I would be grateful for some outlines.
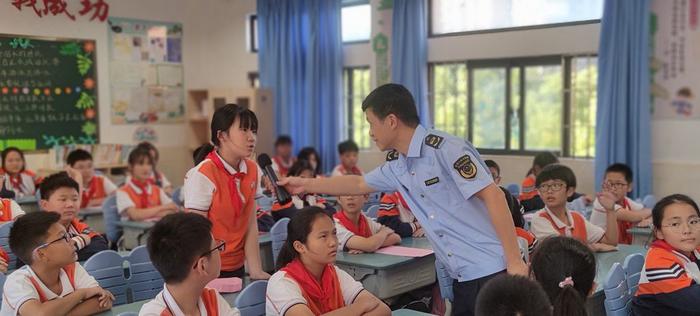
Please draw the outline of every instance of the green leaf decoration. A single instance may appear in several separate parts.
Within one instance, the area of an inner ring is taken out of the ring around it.
[[[59,53],[62,55],[69,56],[73,56],[78,55],[81,51],[81,49],[77,42],[71,42],[73,43],[68,43],[61,46]]]
[[[90,69],[93,63],[91,59],[82,54],[78,54],[76,55],[77,59],[77,64],[79,73],[83,76],[85,76]]]
[[[80,97],[75,106],[79,109],[84,110],[89,108],[93,108],[95,104],[95,100],[93,96],[91,96],[85,92],[81,92],[81,93]]]
[[[62,145],[60,144],[60,140],[58,137],[49,135],[42,135],[44,142],[48,147],[52,147]]]
[[[82,132],[87,135],[93,135],[96,133],[97,125],[92,122],[86,122],[82,127]]]
[[[80,136],[79,139],[80,144],[94,144],[96,143],[96,139],[91,135],[86,135],[88,136]]]

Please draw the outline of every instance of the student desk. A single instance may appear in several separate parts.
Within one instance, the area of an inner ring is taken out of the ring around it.
[[[102,233],[106,232],[103,217],[103,213],[101,207],[97,206],[98,207],[88,207],[80,210],[77,215],[79,219],[86,223],[91,228],[96,231]]]
[[[18,198],[14,199],[19,205],[25,213],[30,213],[40,211],[37,198],[33,195],[27,195],[29,196],[25,196]]]
[[[149,221],[132,221],[124,220],[117,223],[117,225],[123,228],[123,238],[122,249],[133,249],[137,247],[146,243],[149,233],[150,229],[154,226],[155,222]]]
[[[258,239],[260,250],[260,255],[262,266],[263,271],[270,273],[274,272],[274,263],[271,242],[271,237],[270,233],[260,233]]]
[[[587,307],[590,315],[605,315],[604,304],[605,295],[603,291],[603,285],[610,269],[611,269],[614,263],[618,263],[623,264],[626,257],[632,254],[638,253],[646,255],[647,249],[641,246],[634,245],[618,244],[618,251],[602,253],[595,253],[596,263],[595,289],[593,295],[590,296],[587,301]]]
[[[406,257],[372,253],[352,254],[345,252],[338,252],[335,265],[352,275],[355,280],[362,282],[364,288],[381,299],[387,299],[436,282],[435,259],[434,254],[419,258]],[[426,249],[433,249],[426,238],[414,238],[408,237],[402,239],[401,246]]]
[[[627,230],[633,237],[632,245],[636,245],[646,247],[651,243],[652,239],[652,229],[649,227],[633,227]]]
[[[434,315],[417,311],[409,309],[399,309],[391,312],[391,316],[425,316]]]

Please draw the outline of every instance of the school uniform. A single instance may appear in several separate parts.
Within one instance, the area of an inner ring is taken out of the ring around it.
[[[105,177],[100,175],[95,175],[90,181],[86,188],[84,188],[81,197],[81,209],[88,207],[89,202],[94,199],[99,199],[104,198],[114,193],[117,189],[116,185],[112,181]]]
[[[534,174],[530,174],[521,182],[521,192],[518,199],[522,202],[523,201],[529,200],[539,195],[536,186],[536,177]]]
[[[122,220],[130,220],[126,210],[132,207],[139,209],[148,208],[172,203],[172,201],[162,189],[155,185],[138,181],[133,179],[117,190],[116,196],[117,208]],[[151,218],[150,220],[157,220],[160,218]]]
[[[418,228],[416,217],[413,214],[405,201],[398,192],[386,194],[381,198],[379,208],[377,222],[392,229],[393,230],[402,237],[411,237]]]
[[[358,236],[367,238],[379,232],[383,225],[379,224],[369,217],[364,216],[364,214],[360,213],[358,223],[356,226],[345,214],[342,210],[334,214],[334,219],[338,241],[338,251],[343,251],[348,250],[347,243],[353,236]]]
[[[176,301],[168,290],[167,283],[161,292],[152,300],[143,305],[139,312],[139,316],[185,316]],[[198,301],[198,307],[202,316],[231,316],[240,315],[238,309],[231,307],[228,303],[215,289],[205,288],[202,293]]]
[[[15,192],[15,198],[27,196],[31,196],[35,194],[39,180],[37,176],[33,171],[29,170],[25,170],[14,176],[8,174],[4,170],[0,169],[0,175],[4,175],[4,186],[9,190]]]
[[[532,255],[534,251],[538,244],[538,240],[536,236],[532,233],[524,229],[519,227],[515,227],[516,231],[516,234],[519,239],[523,239],[527,241],[528,249],[528,255]]]
[[[24,303],[30,300],[36,300],[42,303],[58,298],[64,297],[72,293],[78,289],[90,288],[99,286],[98,282],[91,276],[87,272],[80,264],[74,262],[61,269],[59,276],[62,288],[61,293],[54,293],[47,287],[35,273],[29,265],[26,265],[13,272],[8,276],[4,286],[2,305],[0,315],[5,316],[13,316],[17,315],[20,308]]]
[[[291,157],[287,160],[286,160],[280,156],[274,156],[272,159],[272,166],[273,170],[277,173],[277,175],[282,177],[287,176],[289,170],[296,160],[296,158],[295,157]]]
[[[591,223],[604,229],[607,227],[606,215],[606,211],[596,197],[596,199],[593,204],[593,211],[590,218]],[[627,230],[633,227],[636,223],[617,219],[619,243],[626,244],[631,244],[633,237]],[[639,211],[644,209],[644,205],[636,202],[626,197],[621,203],[616,203],[614,207],[616,213],[619,209],[626,209],[632,211]]]
[[[568,221],[572,225],[567,225],[563,222],[546,207],[536,213],[531,222],[530,231],[539,239],[543,239],[549,236],[556,236],[558,235],[570,237],[577,239],[585,244],[590,244],[599,242],[605,234],[605,230],[589,222],[580,213],[566,210]]]
[[[293,305],[304,304],[317,316],[352,304],[363,289],[362,284],[354,279],[346,272],[331,264],[327,265],[323,272],[320,284],[305,268],[297,258],[279,271],[273,274],[269,280],[266,292],[266,316],[283,316]]]
[[[216,151],[212,151],[201,163],[187,172],[185,179],[185,208],[205,212],[212,223],[212,233],[215,238],[226,242],[226,248],[221,254],[222,268],[222,275],[229,276],[242,276],[245,259],[244,247],[246,234],[250,225],[251,216],[255,216],[256,208],[255,198],[261,191],[259,184],[257,163],[248,159],[242,159],[238,166],[238,171],[221,158]]]
[[[157,171],[153,171],[150,175],[147,181],[151,184],[155,185],[162,189],[165,188],[170,187],[173,185],[171,183],[163,173]],[[126,183],[130,182],[132,178],[130,174],[126,178]]]
[[[342,164],[338,164],[332,171],[331,176],[354,175],[363,175],[362,171],[359,167],[355,166],[349,169],[344,167]]]
[[[305,207],[310,206],[315,206],[319,203],[323,203],[325,206],[326,200],[316,195],[312,194],[307,194],[305,195],[296,195],[292,196],[291,201],[284,205],[280,204],[275,197],[271,210],[271,214],[276,222],[277,221],[283,218],[291,218],[299,210]]]
[[[93,230],[85,223],[75,218],[70,223],[67,228],[67,232],[71,235],[76,247],[78,256],[78,261],[84,261],[88,259],[93,255],[101,251],[109,249],[106,239],[99,233]],[[83,236],[79,235],[87,235],[90,240],[85,240]]]
[[[12,221],[19,216],[26,214],[21,208],[17,202],[11,199],[0,198],[0,223]]]
[[[700,304],[696,303],[700,300],[700,271],[698,267],[700,255],[697,249],[689,257],[676,250],[664,240],[656,240],[651,245],[647,253],[640,278],[638,290],[633,299],[631,307],[634,315],[700,315]]]

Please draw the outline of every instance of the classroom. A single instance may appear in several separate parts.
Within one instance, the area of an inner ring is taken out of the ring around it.
[[[700,315],[700,215],[698,190],[700,153],[694,137],[700,130],[700,76],[693,59],[700,58],[699,4],[697,0],[11,0],[0,2],[0,315],[442,315]]]

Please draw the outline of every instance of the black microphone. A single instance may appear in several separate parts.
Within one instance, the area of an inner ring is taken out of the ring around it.
[[[257,162],[271,182],[275,189],[276,196],[277,200],[281,205],[285,205],[291,202],[291,196],[284,187],[277,185],[278,178],[272,166],[272,162],[270,158],[267,154],[260,154],[257,158]]]

